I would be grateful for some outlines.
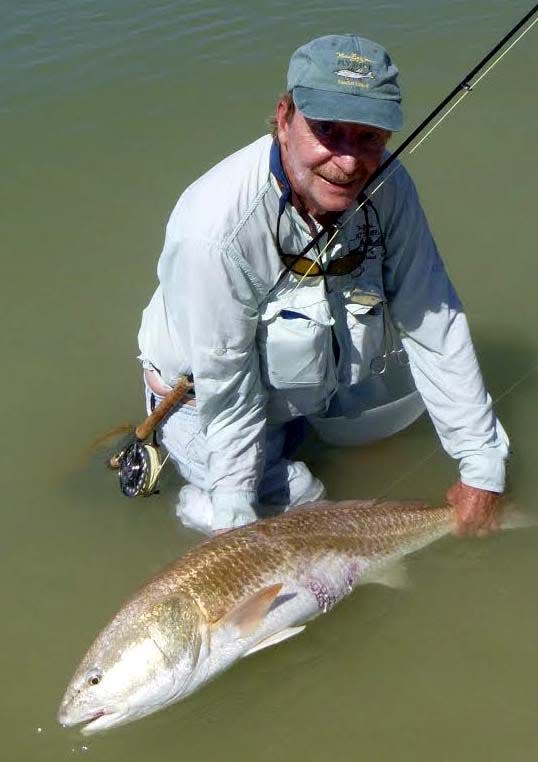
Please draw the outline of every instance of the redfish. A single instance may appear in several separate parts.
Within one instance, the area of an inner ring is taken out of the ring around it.
[[[96,638],[71,680],[59,709],[58,720],[64,727],[83,723],[82,732],[88,734],[130,722],[182,699],[241,658],[299,634],[310,620],[327,611],[362,583],[396,584],[398,560],[451,532],[455,525],[453,508],[432,508],[420,503],[384,502],[351,500],[337,503],[319,502],[221,534],[199,544],[148,582],[126,603]],[[505,520],[504,526],[523,525],[519,517]]]

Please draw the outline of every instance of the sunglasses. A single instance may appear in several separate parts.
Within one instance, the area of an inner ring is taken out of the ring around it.
[[[361,266],[367,255],[370,239],[370,227],[367,204],[362,207],[365,221],[363,241],[361,245],[342,257],[334,259],[323,265],[318,260],[309,258],[305,255],[315,246],[319,252],[318,242],[326,234],[330,241],[340,230],[339,226],[331,225],[324,228],[297,254],[283,252],[280,242],[280,229],[281,219],[284,213],[284,204],[281,204],[277,221],[276,236],[276,243],[279,256],[287,270],[303,277],[338,276],[350,274]]]

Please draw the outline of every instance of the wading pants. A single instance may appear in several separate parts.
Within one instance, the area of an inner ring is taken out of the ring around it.
[[[165,420],[158,430],[159,441],[164,445],[181,476],[188,484],[181,489],[175,512],[184,525],[205,533],[212,533],[212,505],[207,489],[207,450],[205,436],[202,432],[196,407],[190,404],[180,404]],[[281,426],[267,426],[266,443],[266,466],[259,485],[257,515],[262,516],[271,515],[283,509],[323,498],[325,491],[323,483],[315,478],[303,462],[290,460],[288,457],[304,438],[307,424],[303,419],[296,419]],[[146,402],[149,414],[151,410],[151,392],[146,386]],[[153,394],[157,405],[161,398]]]

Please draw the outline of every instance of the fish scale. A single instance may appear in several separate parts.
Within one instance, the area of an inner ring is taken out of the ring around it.
[[[314,568],[320,557],[333,553],[346,556],[350,561],[358,557],[376,558],[387,555],[397,548],[401,550],[402,536],[411,548],[417,540],[430,541],[428,536],[447,532],[453,523],[453,511],[448,508],[431,508],[418,503],[355,501],[337,503],[317,503],[313,509],[301,508],[276,518],[264,519],[229,533],[222,534],[197,546],[162,572],[156,580],[146,584],[149,593],[153,585],[169,580],[175,589],[180,589],[198,601],[211,622],[218,621],[231,606],[256,589],[265,581],[280,574],[287,576],[297,573],[297,568],[306,563]]]

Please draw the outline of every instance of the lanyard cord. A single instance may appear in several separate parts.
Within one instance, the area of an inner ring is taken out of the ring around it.
[[[279,142],[276,138],[273,141],[270,152],[270,170],[282,188],[282,192],[279,200],[279,204],[276,233],[276,241],[278,253],[281,258],[283,253],[280,244],[280,229],[281,219],[284,213],[286,205],[292,199],[292,189],[288,178],[282,165]],[[323,227],[302,250],[298,256],[305,256],[310,250],[316,246],[325,234],[330,235],[330,227]],[[287,266],[287,271],[291,268]]]
[[[280,232],[281,220],[284,214],[286,205],[292,199],[292,190],[291,185],[283,167],[281,159],[280,147],[277,138],[272,143],[270,154],[270,170],[279,184],[282,190],[279,200],[279,204],[276,231],[276,244],[278,253],[286,269],[286,273],[292,271],[293,263],[286,264],[284,256],[280,243]],[[327,273],[321,261],[321,257],[328,247],[330,243],[341,230],[343,224],[337,225],[331,224],[322,228],[299,253],[294,257],[303,257],[315,247],[317,251],[311,264],[298,285],[310,274],[313,266],[317,263],[327,286],[326,277]],[[368,205],[374,209],[379,224],[379,217],[373,205],[368,199],[364,198],[363,214],[364,218],[364,240],[362,244],[362,261],[366,258],[370,240],[370,225],[368,213]],[[324,234],[329,238],[322,251],[319,247],[319,243]],[[362,191],[358,198],[363,199]]]

